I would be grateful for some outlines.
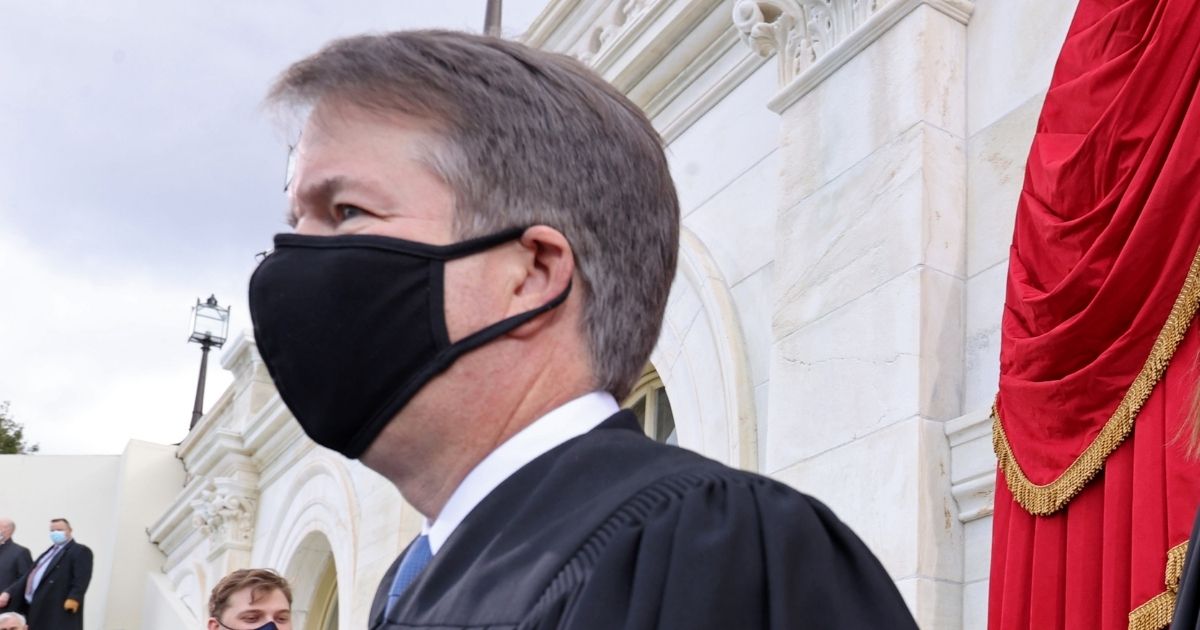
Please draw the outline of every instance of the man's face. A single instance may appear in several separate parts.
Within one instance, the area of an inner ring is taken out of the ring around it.
[[[52,532],[59,531],[64,533],[69,540],[71,536],[72,529],[65,523],[61,521],[52,521],[49,527],[49,531]]]
[[[21,623],[16,619],[11,617],[0,621],[0,630],[27,630],[27,626]]]
[[[415,117],[366,111],[356,106],[327,101],[319,104],[308,120],[296,150],[293,175],[289,185],[289,220],[297,234],[324,236],[341,235],[379,235],[437,245],[451,244],[459,240],[454,231],[455,193],[428,165],[426,159],[440,140],[431,124]],[[452,343],[505,317],[503,265],[498,263],[515,243],[447,262],[445,266],[444,298],[446,325]]]
[[[261,595],[252,601],[253,587],[247,587],[233,593],[219,619],[210,618],[208,622],[208,630],[221,630],[222,628],[236,630],[249,630],[258,628],[273,621],[280,630],[292,630],[290,605],[284,593],[277,589]]]
[[[10,521],[4,521],[0,520],[0,541],[5,541],[10,540],[15,529],[15,525]],[[4,628],[0,625],[0,630],[4,630]]]

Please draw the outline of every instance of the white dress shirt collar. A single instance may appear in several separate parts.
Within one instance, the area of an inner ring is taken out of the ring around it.
[[[608,392],[592,392],[568,402],[544,415],[510,438],[489,454],[467,475],[451,496],[434,522],[425,519],[422,531],[428,537],[432,553],[436,554],[453,532],[471,511],[500,484],[526,464],[570,439],[589,432],[620,409],[616,401]]]

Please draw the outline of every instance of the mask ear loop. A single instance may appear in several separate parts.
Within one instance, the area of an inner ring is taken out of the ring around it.
[[[477,348],[482,345],[520,326],[534,318],[562,304],[568,296],[572,288],[573,281],[570,281],[564,291],[554,298],[541,306],[490,325],[466,337],[451,345],[449,349],[451,353],[457,351],[453,358]]]
[[[356,433],[343,452],[347,457],[356,458],[361,456],[396,413],[431,379],[447,369],[459,357],[499,337],[565,302],[573,287],[572,280],[563,292],[543,305],[492,324],[446,347],[419,372],[409,379],[374,417]],[[444,324],[440,329],[445,330]]]

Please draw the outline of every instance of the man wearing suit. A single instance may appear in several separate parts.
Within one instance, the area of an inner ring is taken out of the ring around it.
[[[15,523],[9,518],[0,518],[0,588],[4,588],[12,584],[28,571],[32,564],[32,556],[27,548],[16,543],[12,538],[15,531]],[[0,606],[0,614],[17,608],[11,604],[7,606]]]
[[[386,476],[425,518],[424,531],[386,573],[378,589],[369,625],[371,629],[453,628],[724,629],[729,628],[916,629],[894,583],[868,549],[826,507],[774,480],[729,468],[690,451],[653,442],[618,404],[640,376],[659,334],[679,247],[679,205],[658,134],[634,104],[575,60],[495,38],[443,31],[415,31],[343,39],[289,68],[271,92],[274,102],[308,113],[289,180],[291,234],[280,234],[250,281],[250,305],[258,348],[284,402],[310,437]]]
[[[0,593],[0,606],[14,604],[17,610],[25,614],[32,630],[82,630],[84,596],[90,582],[94,556],[89,548],[73,540],[70,524],[65,518],[55,518],[50,523],[51,547],[41,554],[28,572]]]

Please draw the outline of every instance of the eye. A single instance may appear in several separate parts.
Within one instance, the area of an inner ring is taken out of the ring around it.
[[[348,204],[339,204],[335,206],[335,217],[338,222],[344,222],[363,217],[368,216],[368,212],[360,207]]]

